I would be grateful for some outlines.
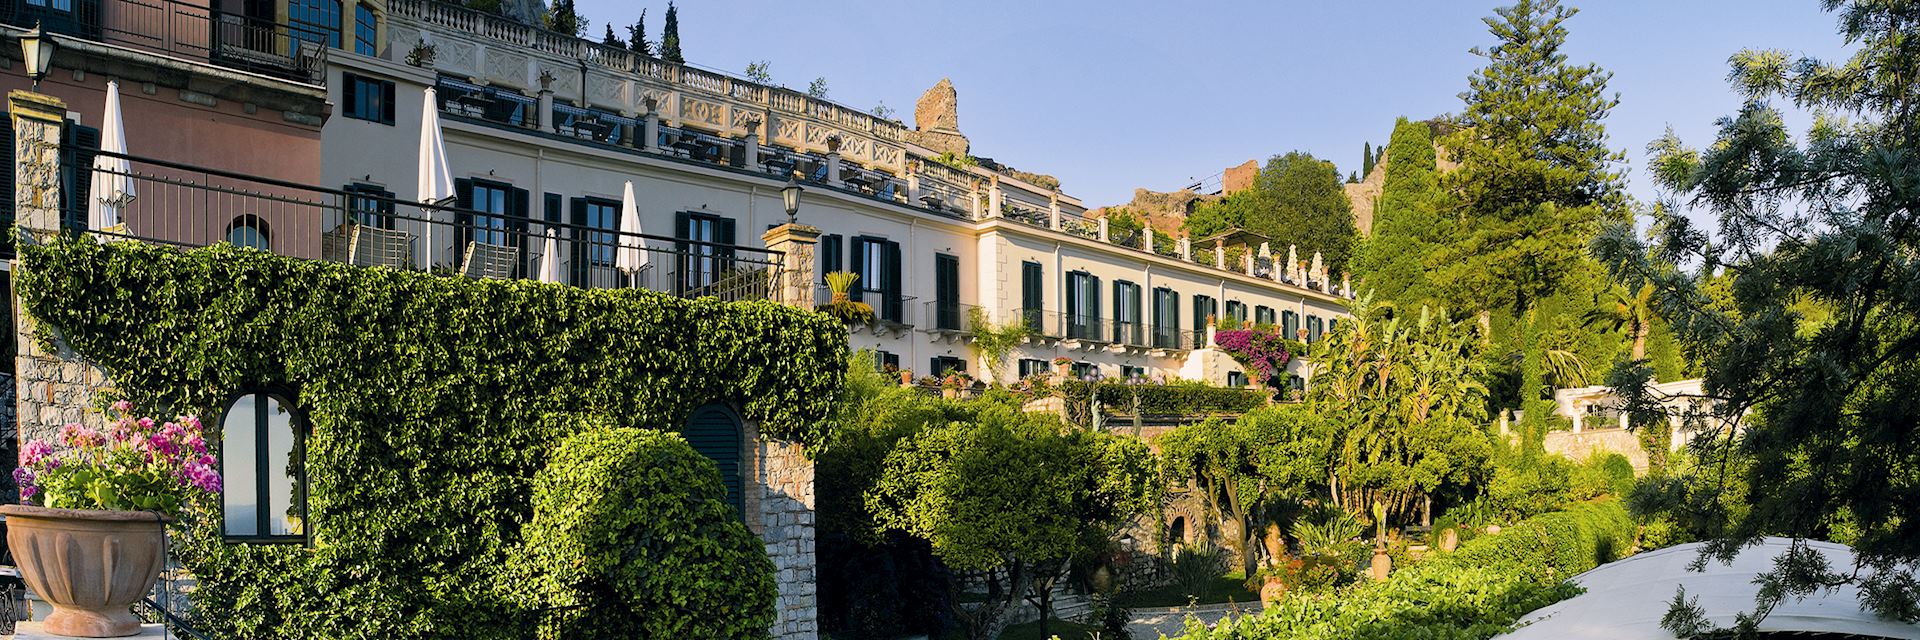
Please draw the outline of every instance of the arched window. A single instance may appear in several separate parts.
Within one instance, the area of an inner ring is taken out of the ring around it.
[[[266,221],[259,217],[251,214],[245,214],[235,218],[227,228],[227,242],[236,246],[253,248],[265,251],[270,250],[270,239],[268,227]]]
[[[1169,527],[1169,535],[1168,539],[1170,545],[1178,545],[1186,542],[1187,529],[1185,518],[1182,516],[1174,518]]]
[[[744,468],[743,425],[738,415],[724,404],[709,404],[696,409],[689,418],[683,435],[696,451],[714,461],[718,467],[726,490],[726,502],[744,517],[742,472]]]
[[[229,406],[222,417],[221,464],[224,483],[223,508],[224,534],[228,539],[269,542],[297,542],[303,540],[307,532],[305,506],[304,422],[290,403],[280,396],[263,392],[251,392],[238,396]]]

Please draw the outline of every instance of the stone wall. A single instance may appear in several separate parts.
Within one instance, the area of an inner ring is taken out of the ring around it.
[[[1628,459],[1637,474],[1644,474],[1648,469],[1648,457],[1635,433],[1621,428],[1587,429],[1577,433],[1570,431],[1555,431],[1545,434],[1544,447],[1547,452],[1560,454],[1576,462],[1584,461],[1595,452],[1620,454]]]
[[[818,635],[815,523],[814,463],[806,457],[801,444],[784,441],[765,441],[756,438],[755,476],[760,489],[748,510],[758,515],[755,529],[766,545],[768,554],[775,567],[778,590],[776,619],[770,635],[780,640],[815,640]]]
[[[1222,195],[1230,195],[1251,187],[1258,176],[1261,167],[1256,160],[1250,159],[1243,164],[1225,169],[1222,178]]]

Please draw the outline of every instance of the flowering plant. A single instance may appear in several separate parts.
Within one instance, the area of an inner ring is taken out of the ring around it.
[[[208,454],[201,424],[196,416],[186,415],[160,425],[152,418],[135,418],[127,414],[131,406],[123,400],[112,407],[118,419],[103,431],[74,423],[62,427],[54,442],[35,440],[23,446],[21,464],[13,473],[24,501],[34,501],[45,507],[98,510],[153,511],[176,516],[185,505],[222,490],[215,459]]]
[[[1271,388],[1284,371],[1292,356],[1287,347],[1285,338],[1279,329],[1271,326],[1261,326],[1256,328],[1215,331],[1214,343],[1253,374],[1257,375],[1257,380]]]
[[[1072,364],[1075,361],[1071,358],[1062,356],[1053,358],[1052,364],[1056,366],[1064,366]]]

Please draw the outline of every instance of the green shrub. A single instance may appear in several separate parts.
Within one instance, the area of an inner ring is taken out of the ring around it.
[[[1572,469],[1569,491],[1570,498],[1581,500],[1605,496],[1626,497],[1631,491],[1635,482],[1634,470],[1630,461],[1620,454],[1595,452],[1580,464]]]
[[[1267,405],[1268,393],[1258,390],[1219,387],[1193,382],[1130,385],[1120,381],[1106,381],[1095,383],[1076,380],[1065,380],[1057,384],[1057,391],[1064,399],[1069,422],[1081,426],[1088,426],[1090,417],[1087,413],[1088,399],[1095,394],[1107,410],[1131,415],[1134,410],[1134,397],[1138,394],[1140,411],[1143,415],[1190,416],[1213,414],[1242,414]]]
[[[1174,553],[1170,569],[1175,584],[1184,595],[1195,598],[1202,597],[1213,580],[1222,575],[1227,558],[1227,551],[1203,539],[1195,543],[1182,545]]]
[[[675,434],[640,429],[591,427],[565,439],[533,481],[533,518],[523,530],[524,540],[513,557],[514,589],[526,598],[529,609],[541,612],[540,635],[545,638],[612,637],[676,637],[726,639],[763,637],[774,618],[774,569],[763,546],[727,504],[718,468]]]
[[[194,599],[213,637],[270,638],[526,638],[530,631],[495,590],[532,514],[532,481],[572,425],[540,419],[555,414],[617,416],[628,426],[680,425],[701,404],[729,402],[764,436],[819,445],[842,384],[846,359],[846,329],[831,317],[765,302],[728,303],[713,298],[685,300],[640,290],[592,290],[520,280],[478,280],[282,257],[226,245],[186,251],[136,242],[98,243],[86,237],[20,248],[22,267],[14,273],[24,311],[60,333],[77,353],[101,367],[138,412],[215,416],[238,391],[283,389],[307,419],[309,545],[241,545],[222,542],[219,512],[194,514],[175,530],[173,549],[198,581]]]
[[[1506,630],[1519,616],[1579,593],[1579,589],[1563,580],[1626,552],[1633,533],[1633,523],[1618,500],[1577,504],[1566,510],[1539,516],[1492,535],[1479,537],[1454,553],[1441,555],[1394,573],[1386,582],[1359,584],[1329,596],[1291,593],[1258,615],[1226,620],[1213,630],[1191,624],[1182,637],[1186,640],[1263,640],[1282,637],[1292,640],[1328,640],[1408,638],[1488,638]]]

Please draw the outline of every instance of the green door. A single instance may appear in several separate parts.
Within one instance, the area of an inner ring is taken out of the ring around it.
[[[714,461],[719,469],[726,492],[725,500],[744,520],[743,491],[743,425],[737,414],[728,407],[718,404],[709,404],[696,409],[689,418],[683,435],[696,451]]]

